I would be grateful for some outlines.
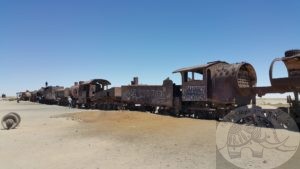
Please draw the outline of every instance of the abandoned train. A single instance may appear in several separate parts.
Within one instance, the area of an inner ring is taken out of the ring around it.
[[[298,95],[300,91],[300,50],[290,50],[285,52],[284,57],[274,59],[270,67],[270,78],[271,86],[261,87],[256,86],[257,80],[256,71],[252,65],[244,62],[231,64],[221,61],[210,62],[206,64],[193,67],[179,69],[173,72],[181,75],[182,85],[175,85],[172,80],[168,79],[164,80],[162,85],[139,85],[138,78],[134,78],[130,85],[126,85],[119,87],[109,88],[110,82],[104,79],[95,79],[88,81],[75,82],[73,86],[66,88],[58,86],[47,86],[32,92],[18,93],[24,100],[39,101],[39,103],[68,105],[68,96],[72,98],[74,106],[89,108],[104,109],[110,110],[115,109],[144,110],[159,113],[165,113],[177,116],[183,115],[187,115],[199,118],[218,118],[223,116],[233,109],[250,104],[256,105],[256,96],[262,96],[268,93],[278,93],[293,92],[295,96],[295,101],[289,97],[288,101],[295,118],[300,118]],[[273,78],[273,64],[278,61],[282,61],[286,66],[288,73],[288,77],[284,78]]]

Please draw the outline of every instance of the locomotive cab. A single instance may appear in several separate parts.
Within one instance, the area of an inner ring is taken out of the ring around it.
[[[206,70],[208,69],[207,68],[213,65],[218,64],[222,64],[226,62],[215,61],[217,62],[211,62],[207,64],[192,67],[184,68],[175,71],[172,73],[180,73],[182,77],[182,101],[185,102],[206,102],[210,100],[211,98],[211,88],[212,87],[207,84],[211,84],[211,72]]]
[[[252,93],[251,89],[256,86],[256,82],[257,82],[255,69],[250,64],[242,62],[243,63],[230,64],[220,61],[216,61],[214,62],[210,62],[204,65],[180,69],[173,72],[174,73],[181,73],[182,79],[182,102],[185,104],[194,105],[197,107],[217,107],[240,106],[250,104],[252,99],[255,98],[255,94]]]

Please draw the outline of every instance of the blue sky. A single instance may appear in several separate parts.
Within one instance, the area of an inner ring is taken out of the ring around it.
[[[179,84],[179,74],[172,74],[172,71],[182,67],[197,65],[216,60],[222,60],[232,63],[244,61],[251,63],[255,68],[257,72],[259,86],[269,85],[268,71],[271,61],[276,57],[283,56],[286,49],[300,48],[300,1],[294,0],[222,0],[218,1],[210,0],[205,1],[181,0],[48,0],[0,0],[0,93],[14,95],[18,91],[39,89],[47,80],[52,85],[71,86],[75,81],[102,78],[108,79],[115,86],[129,83],[133,76],[139,76],[142,83],[153,84],[161,84],[163,79],[169,77]],[[286,74],[285,70],[278,68],[276,74],[281,75]]]

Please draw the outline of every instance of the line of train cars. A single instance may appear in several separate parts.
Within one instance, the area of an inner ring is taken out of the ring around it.
[[[122,109],[135,110],[144,110],[159,113],[166,113],[174,115],[187,115],[199,118],[218,118],[226,114],[233,109],[250,104],[256,105],[256,96],[262,96],[268,93],[277,93],[294,92],[295,96],[295,100],[289,99],[290,106],[290,111],[294,112],[295,119],[300,117],[298,95],[300,91],[300,50],[290,50],[285,52],[284,57],[274,59],[270,67],[270,76],[271,86],[261,87],[256,87],[257,78],[255,70],[251,64],[243,62],[231,64],[221,61],[210,62],[206,64],[193,67],[178,69],[172,73],[180,73],[182,78],[182,85],[174,85],[173,81],[168,78],[164,80],[162,85],[139,85],[138,78],[134,78],[130,85],[109,88],[110,82],[104,79],[95,79],[88,81],[84,81],[76,82],[71,88],[66,88],[59,86],[49,86],[43,87],[39,90],[31,92],[28,91],[19,93],[20,99],[49,104],[67,105],[69,96],[73,99],[73,106],[89,108],[112,110]],[[273,78],[273,66],[276,61],[281,61],[285,64],[288,73],[288,77],[282,78]]]

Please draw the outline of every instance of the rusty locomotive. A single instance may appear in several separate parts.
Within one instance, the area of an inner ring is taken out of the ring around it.
[[[109,88],[110,82],[104,79],[95,79],[88,81],[75,82],[74,86],[67,88],[57,86],[53,87],[51,86],[42,88],[39,90],[26,95],[26,100],[29,100],[29,96],[40,98],[31,98],[32,101],[39,100],[43,103],[66,105],[68,96],[72,98],[74,106],[110,110],[115,109],[144,110],[156,113],[169,114],[176,116],[191,116],[197,118],[211,118],[218,119],[225,115],[233,109],[251,104],[256,105],[256,96],[260,97],[269,93],[279,93],[294,92],[294,100],[288,96],[288,102],[290,105],[288,112],[296,119],[300,118],[299,96],[300,88],[300,50],[290,50],[285,52],[285,56],[273,60],[270,67],[269,74],[271,86],[261,87],[257,87],[257,76],[254,67],[250,64],[245,62],[230,64],[223,61],[216,61],[201,65],[179,69],[173,72],[181,74],[181,85],[176,85],[168,78],[164,80],[162,85],[142,85],[138,83],[138,78],[134,78],[130,85],[124,85],[120,87]],[[287,69],[288,77],[282,78],[273,78],[273,66],[277,61],[282,61],[285,65]]]

